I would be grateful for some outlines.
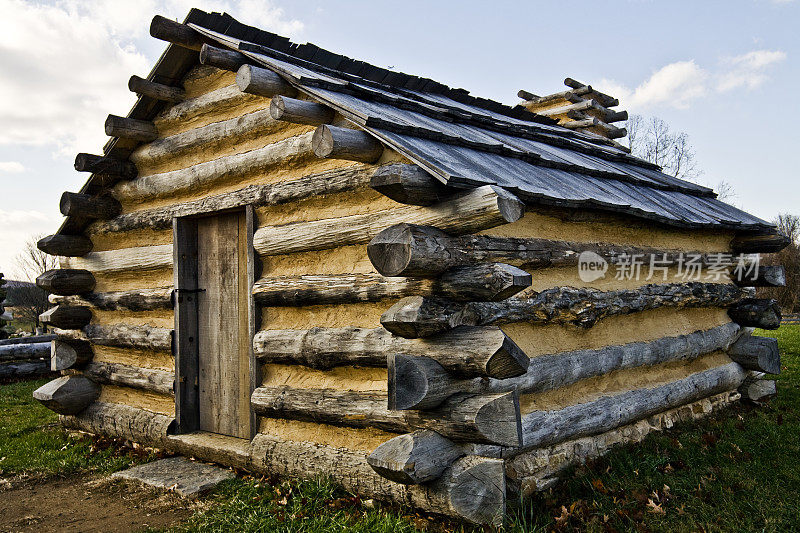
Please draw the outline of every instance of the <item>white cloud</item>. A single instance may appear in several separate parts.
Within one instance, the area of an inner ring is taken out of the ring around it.
[[[703,68],[693,60],[673,62],[657,70],[647,79],[633,89],[613,80],[603,79],[594,85],[600,90],[616,96],[627,109],[636,111],[652,107],[671,107],[685,110],[695,101],[714,92],[724,92],[739,88],[750,90],[757,88],[768,80],[768,69],[786,58],[786,53],[782,51],[756,50],[742,55],[723,59],[715,69]]]
[[[109,113],[125,115],[136,99],[127,89],[127,81],[131,74],[146,75],[157,57],[146,57],[141,50],[153,40],[148,34],[150,20],[155,13],[182,20],[194,4],[210,11],[227,11],[243,22],[283,34],[295,35],[303,30],[303,21],[287,17],[283,9],[269,2],[253,0],[211,0],[206,2],[191,0],[137,0],[133,2],[121,2],[117,0],[58,0],[52,5],[22,0],[0,0],[0,70],[4,73],[0,80],[0,145],[26,145],[53,146],[56,153],[70,156],[78,151],[97,152],[107,140],[103,130],[104,119]]]
[[[25,242],[33,236],[40,234],[51,234],[59,221],[61,217],[51,216],[37,210],[14,210],[8,211],[0,209],[0,225],[3,229],[0,233],[0,272],[4,272],[7,278],[18,277],[19,273],[16,267],[16,256],[23,250]]]
[[[25,167],[20,163],[16,161],[8,161],[4,162],[0,162],[0,173],[20,173],[25,171]]]
[[[755,89],[769,79],[765,71],[770,66],[783,61],[786,57],[786,53],[782,51],[757,50],[735,57],[726,59],[722,62],[728,70],[720,75],[718,89],[722,91],[726,91],[741,87],[745,87],[750,90]]]

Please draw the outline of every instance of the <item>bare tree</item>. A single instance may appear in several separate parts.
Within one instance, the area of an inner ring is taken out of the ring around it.
[[[714,190],[717,194],[717,198],[728,203],[732,203],[733,199],[737,197],[735,190],[731,184],[725,180],[721,180],[714,188]]]
[[[648,121],[639,115],[632,115],[627,122],[626,127],[628,131],[629,144],[633,155],[661,166],[664,172],[681,179],[694,180],[703,173],[697,168],[694,150],[691,145],[687,134],[683,132],[673,132],[665,121],[657,117],[651,117]]]
[[[18,284],[13,289],[9,289],[9,300],[13,303],[15,317],[32,323],[34,329],[40,327],[39,315],[47,310],[50,306],[46,292],[35,285],[35,279],[41,274],[58,266],[57,258],[39,250],[35,243],[45,235],[36,235],[29,238],[25,243],[23,250],[16,258],[16,263],[19,271],[26,279],[27,283]]]
[[[760,289],[758,294],[762,297],[774,298],[778,301],[782,309],[787,312],[800,312],[800,216],[786,213],[780,215],[774,220],[779,232],[787,236],[791,243],[779,253],[766,255],[762,260],[762,264],[783,265],[786,277],[786,283],[784,287]]]

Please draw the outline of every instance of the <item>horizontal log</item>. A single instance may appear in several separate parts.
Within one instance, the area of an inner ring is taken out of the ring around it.
[[[54,339],[56,336],[52,334],[45,334],[43,335],[30,335],[26,336],[9,338],[5,339],[0,339],[0,346],[6,346],[16,344],[27,344],[43,342],[48,342]]]
[[[756,327],[766,329],[776,329],[780,327],[781,317],[781,310],[776,300],[770,299],[766,299],[746,298],[732,306],[728,311],[728,314],[734,322],[746,327]]]
[[[203,44],[200,50],[199,58],[201,64],[233,72],[237,72],[241,66],[245,64],[248,60],[242,53],[236,51],[224,49],[219,47],[208,44]]]
[[[327,125],[321,125],[314,131],[312,142],[313,150],[316,156],[320,158],[338,159],[370,163],[376,162],[381,156],[383,152],[383,145],[369,134],[363,131]]]
[[[272,98],[270,105],[270,114],[273,119],[291,123],[317,126],[330,123],[333,119],[335,114],[334,110],[322,104],[305,100],[301,100],[277,95]]]
[[[119,310],[136,312],[141,311],[169,309],[173,309],[172,295],[173,291],[172,287],[161,287],[163,288],[143,289],[102,293],[90,293],[79,296],[50,296],[50,302],[57,305],[78,305],[85,306],[95,309],[115,311]]]
[[[99,345],[122,347],[161,351],[172,351],[172,329],[160,328],[145,325],[137,326],[118,324],[104,326],[92,324],[80,330],[57,330],[56,335],[68,341],[87,341]]]
[[[454,441],[477,442],[515,447],[520,443],[519,422],[519,403],[516,394],[510,393],[481,396],[460,396],[451,398],[438,409],[429,411],[394,411],[387,409],[387,397],[384,393],[344,391],[325,389],[309,389],[284,386],[280,387],[258,387],[251,396],[251,406],[256,413],[262,415],[354,427],[373,427],[388,431],[405,432],[417,429],[430,429]]]
[[[59,371],[82,366],[91,360],[94,356],[93,351],[89,342],[81,340],[71,340],[63,338],[59,338],[51,341],[50,352],[50,368],[54,371]]]
[[[33,397],[49,409],[63,415],[72,415],[80,412],[99,397],[100,387],[88,378],[81,376],[64,376],[51,381],[37,389],[33,393]]]
[[[258,172],[266,172],[270,169],[286,164],[290,160],[295,163],[311,153],[311,132],[274,142],[264,147],[199,163],[189,167],[146,176],[118,184],[113,193],[117,200],[124,202],[147,200],[177,194],[202,187],[209,188],[214,184],[224,180],[228,181]]]
[[[780,356],[777,339],[768,337],[744,335],[729,348],[728,354],[731,359],[739,364],[747,370],[757,371],[772,374],[779,374],[781,370]]]
[[[277,95],[284,95],[289,97],[293,97],[297,95],[297,90],[280,76],[274,72],[265,68],[245,64],[241,66],[237,72],[236,83],[240,90],[245,93],[266,97],[270,98]]]
[[[483,394],[514,391],[523,394],[557,389],[591,377],[603,375],[619,370],[683,360],[691,360],[705,354],[728,349],[741,333],[737,324],[729,323],[711,329],[673,337],[667,337],[651,341],[542,355],[531,359],[526,372],[519,376],[501,380],[488,378],[460,379],[455,378],[437,363],[428,357],[397,354],[389,358],[389,389],[390,407],[397,409],[428,409],[436,407],[449,397],[460,393]]]
[[[753,273],[749,274],[743,271],[741,275],[732,276],[733,282],[742,287],[782,287],[786,285],[785,271],[783,266],[763,266],[759,265],[753,269]]]
[[[411,433],[398,436],[391,439],[377,447],[367,458],[367,462],[379,475],[397,483],[408,484],[420,484],[439,478],[442,474],[455,460],[464,455],[464,449],[434,431],[426,430],[418,430]]]
[[[155,126],[152,122],[113,115],[108,115],[105,124],[105,134],[111,137],[119,137],[135,141],[146,142],[152,141],[158,137],[158,133]]]
[[[96,282],[92,273],[86,270],[80,269],[52,269],[45,272],[36,278],[36,285],[42,289],[52,294],[61,295],[75,295],[90,292],[94,289]]]
[[[295,363],[319,369],[326,369],[346,365],[376,367],[386,367],[388,353],[400,353],[417,356],[426,356],[436,361],[454,375],[466,377],[486,376],[502,379],[524,374],[530,362],[522,350],[498,327],[459,327],[432,339],[410,339],[394,336],[382,328],[371,329],[353,328],[315,328],[307,330],[262,330],[255,335],[253,343],[255,356],[263,363]]]
[[[146,445],[161,447],[165,446],[168,431],[173,422],[174,418],[146,410],[125,405],[101,402],[94,402],[77,415],[59,417],[62,424],[67,428],[104,436],[120,438]]]
[[[743,299],[743,291],[734,285],[692,282],[684,283],[646,285],[637,289],[618,290],[605,292],[589,288],[557,287],[540,292],[528,298],[511,299],[500,302],[483,302],[457,303],[446,299],[416,296],[403,298],[382,315],[381,324],[393,334],[408,338],[427,337],[441,333],[460,325],[482,326],[516,322],[571,324],[583,328],[591,328],[599,319],[664,307],[680,308],[693,307],[726,307]]]
[[[135,165],[129,161],[117,159],[112,157],[96,155],[85,153],[78,153],[75,159],[74,165],[75,171],[84,172],[90,172],[96,174],[110,175],[117,176],[123,179],[133,179],[137,177],[138,171]]]
[[[745,380],[746,373],[736,362],[696,373],[664,385],[640,389],[602,398],[593,401],[572,405],[555,411],[535,411],[522,416],[523,434],[523,447],[511,451],[512,455],[532,448],[550,445],[569,439],[598,434],[647,417],[668,409],[692,402],[719,393],[735,389]]]
[[[578,265],[581,252],[592,252],[611,262],[616,258],[638,256],[644,264],[677,265],[685,256],[698,255],[702,264],[719,263],[717,254],[704,254],[600,243],[582,243],[534,238],[517,238],[476,235],[450,236],[442,228],[408,223],[401,223],[387,228],[377,234],[367,247],[368,256],[378,272],[386,276],[403,276],[436,277],[449,268],[480,262],[496,262],[509,264],[526,269]]]
[[[195,30],[188,26],[162,16],[156,15],[152,19],[149,31],[152,37],[189,49],[199,51],[205,43],[210,41]]]
[[[59,305],[52,308],[39,315],[40,321],[44,324],[50,325],[56,328],[65,329],[79,329],[87,325],[91,321],[92,313],[88,307],[78,306],[63,306]]]
[[[90,252],[81,257],[71,258],[67,260],[62,260],[62,265],[69,268],[84,269],[95,273],[104,272],[153,270],[172,267],[173,262],[173,249],[172,244],[165,244],[128,248],[97,252]]]
[[[178,103],[186,99],[186,94],[184,90],[179,87],[170,86],[148,80],[132,74],[129,80],[128,85],[129,90],[143,96],[170,103]]]
[[[28,360],[18,361],[0,362],[0,378],[26,378],[34,376],[41,376],[49,373],[49,364],[47,360],[41,359],[39,360]]]
[[[453,268],[435,280],[407,278],[389,278],[372,274],[349,274],[324,276],[312,275],[289,277],[262,278],[253,285],[253,293],[256,304],[264,306],[294,306],[377,301],[389,298],[397,298],[415,294],[436,295],[464,301],[478,300],[497,301],[510,297],[531,285],[531,276],[519,268],[501,264],[480,264]]]
[[[347,489],[364,497],[374,498],[411,506],[477,523],[498,526],[502,524],[506,501],[506,487],[502,460],[472,456],[456,460],[436,481],[420,485],[403,485],[386,480],[374,472],[368,465],[362,453],[315,443],[290,441],[265,434],[256,434],[252,446],[253,467],[256,471],[292,477],[330,477]]]
[[[254,206],[275,205],[298,201],[318,195],[325,195],[357,190],[367,186],[371,170],[358,166],[354,166],[307,175],[296,180],[271,184],[253,185],[228,193],[211,196],[198,200],[158,208],[141,210],[121,215],[111,220],[96,223],[89,230],[91,234],[104,234],[143,228],[162,229],[172,228],[172,218],[210,213],[249,204]]]
[[[39,343],[21,344],[15,344],[0,346],[0,361],[5,361],[31,359],[36,359],[50,356],[50,342],[37,342]]]
[[[61,213],[65,216],[81,217],[91,219],[108,219],[113,218],[120,214],[121,210],[121,206],[118,201],[111,197],[107,196],[95,196],[78,193],[64,192],[61,197],[59,205]]]
[[[773,233],[769,234],[740,234],[735,236],[730,243],[731,249],[735,254],[744,253],[775,253],[780,251],[790,244],[790,239],[779,233]]]
[[[450,233],[461,234],[479,231],[518,220],[524,214],[524,204],[514,196],[499,187],[483,186],[453,196],[447,200],[428,207],[410,206],[376,212],[308,222],[300,222],[277,226],[267,226],[259,228],[254,235],[254,247],[259,254],[270,255],[315,250],[367,242],[385,228],[402,220],[415,223],[434,225]]]
[[[42,251],[50,255],[68,257],[77,257],[84,256],[92,250],[93,246],[91,240],[84,236],[80,235],[63,235],[58,234],[45,237],[37,241],[37,248]]]
[[[758,404],[777,395],[777,386],[775,380],[766,379],[762,379],[763,375],[754,372],[747,376],[738,389],[738,390],[744,400]]]
[[[373,174],[370,183],[370,187],[382,194],[400,203],[411,205],[429,206],[443,200],[452,194],[455,190],[446,186],[436,178],[419,166],[401,163],[393,163],[382,167]]]
[[[173,395],[174,373],[162,370],[144,368],[114,363],[98,362],[92,362],[87,364],[83,371],[85,375],[97,383],[123,386],[165,395]]]

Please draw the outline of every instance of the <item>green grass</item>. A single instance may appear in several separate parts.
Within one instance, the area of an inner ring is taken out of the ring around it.
[[[764,406],[737,405],[700,422],[676,427],[666,432],[652,434],[639,445],[620,447],[592,463],[569,470],[555,489],[539,494],[520,509],[514,510],[503,532],[605,531],[800,531],[800,326],[785,326],[774,332],[757,332],[779,338],[783,369],[778,379],[779,396]],[[174,530],[181,531],[394,532],[472,530],[442,519],[424,520],[413,512],[389,507],[372,507],[323,480],[282,482],[244,476],[221,485],[191,519]],[[92,441],[72,439],[53,426],[56,417],[30,399],[30,392],[41,383],[21,383],[1,387],[0,404],[4,416],[0,425],[0,467],[7,472],[65,472],[82,470],[111,471],[134,459],[127,455],[116,457],[107,449],[91,453]]]
[[[67,475],[82,471],[103,473],[115,471],[126,467],[143,458],[142,454],[134,453],[128,448],[112,446],[113,442],[108,440],[82,438],[70,436],[58,424],[57,415],[32,399],[32,392],[48,380],[37,380],[0,385],[0,476],[7,477],[17,475],[40,476]]]

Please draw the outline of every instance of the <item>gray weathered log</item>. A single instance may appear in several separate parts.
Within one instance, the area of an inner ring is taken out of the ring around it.
[[[763,374],[756,372],[751,372],[745,379],[739,387],[738,390],[744,400],[758,404],[777,395],[777,386],[775,380],[763,379]]]
[[[734,237],[731,243],[731,248],[734,253],[775,253],[780,251],[790,244],[790,239],[779,233],[772,233],[770,234],[740,234]]]
[[[505,299],[523,290],[531,284],[531,275],[520,269],[504,264],[477,264],[451,269],[435,280],[407,278],[388,278],[373,274],[307,275],[288,277],[262,278],[253,285],[253,293],[256,303],[263,306],[293,306],[378,301],[389,298],[398,298],[416,294],[437,295],[455,300],[472,301],[477,300],[496,301]]]
[[[265,68],[245,64],[240,67],[237,73],[236,80],[237,85],[242,92],[270,98],[279,95],[284,95],[292,98],[298,94],[297,90],[280,76],[274,72]]]
[[[98,398],[100,391],[100,387],[90,379],[82,376],[73,375],[60,377],[45,384],[33,392],[33,397],[49,409],[63,415],[73,415],[81,411]]]
[[[782,287],[786,285],[785,271],[783,266],[766,266],[758,265],[750,275],[743,271],[741,276],[735,275],[731,276],[734,283],[743,287]]]
[[[167,244],[144,246],[95,252],[91,252],[80,258],[70,258],[66,260],[61,259],[61,265],[66,268],[77,268],[89,270],[96,274],[102,272],[126,272],[163,269],[172,267],[173,261],[173,244]]]
[[[0,346],[0,361],[22,360],[43,358],[50,356],[50,342],[37,342],[39,343],[21,344],[13,344]]]
[[[382,167],[373,174],[370,184],[371,188],[396,201],[403,204],[424,206],[433,204],[443,200],[456,190],[449,188],[429,173],[416,165],[400,163],[394,163]]]
[[[306,100],[301,100],[277,95],[272,98],[270,105],[270,115],[276,120],[293,123],[316,126],[329,123],[333,120],[335,113],[333,109],[322,104]]]
[[[237,72],[242,65],[246,64],[248,60],[242,53],[217,47],[209,44],[203,44],[200,50],[199,58],[201,64],[211,66],[216,68],[233,72]]]
[[[4,339],[0,339],[0,346],[4,346],[16,344],[27,344],[43,342],[49,342],[55,338],[56,336],[52,334],[46,334],[42,335],[33,335],[18,337]]]
[[[138,173],[136,166],[129,161],[117,159],[112,157],[96,155],[85,153],[78,153],[75,159],[74,165],[75,171],[107,175],[117,176],[123,179],[133,179],[137,177]]]
[[[313,150],[317,157],[324,158],[356,161],[366,163],[374,163],[380,158],[383,152],[383,145],[369,134],[363,131],[327,125],[321,125],[314,131],[312,142]]]
[[[501,380],[489,378],[457,379],[430,358],[423,356],[412,356],[400,353],[389,358],[389,388],[390,408],[401,409],[427,409],[435,407],[452,395],[463,393],[482,394],[516,391],[521,394],[539,392],[561,388],[583,379],[606,374],[619,370],[683,360],[692,360],[705,354],[728,349],[740,334],[740,327],[732,322],[711,329],[673,337],[665,337],[652,341],[543,355],[531,359],[526,372],[519,376]]]
[[[379,475],[397,483],[408,484],[421,484],[438,478],[455,460],[464,455],[464,449],[434,431],[428,430],[418,430],[411,433],[395,437],[378,446],[367,458],[367,462]]]
[[[385,393],[344,391],[325,389],[306,389],[285,386],[281,387],[259,387],[251,395],[251,405],[257,414],[353,427],[374,427],[388,431],[406,432],[418,429],[431,429],[452,440],[516,446],[520,443],[519,422],[519,403],[516,393],[509,393],[480,396],[462,395],[448,399],[439,409],[428,411],[394,411],[387,409],[387,397]]]
[[[125,291],[101,293],[90,293],[79,296],[50,296],[50,302],[57,305],[80,305],[103,310],[113,310],[138,311],[169,309],[173,308],[172,297],[173,287],[161,287],[163,288],[143,289]]]
[[[50,371],[48,361],[44,359],[38,360],[26,360],[18,361],[0,362],[0,378],[18,378],[47,375]]]
[[[59,206],[61,213],[65,216],[69,216],[93,219],[110,219],[115,217],[121,213],[121,206],[113,197],[107,196],[94,196],[86,194],[68,192],[64,192],[61,197]]]
[[[135,75],[132,75],[128,83],[129,90],[143,96],[171,103],[178,103],[183,101],[186,97],[185,91],[179,87],[170,86],[148,80]]]
[[[51,341],[50,348],[50,366],[51,370],[56,371],[65,370],[71,368],[81,367],[92,359],[94,355],[90,342],[80,340],[72,340],[64,338],[58,338]]]
[[[36,285],[49,293],[59,295],[75,295],[90,292],[94,289],[96,282],[92,273],[86,270],[78,269],[53,269],[45,272],[36,278]]]
[[[90,362],[83,370],[84,374],[89,377],[97,383],[117,385],[153,392],[158,394],[169,395],[174,394],[173,386],[174,382],[174,373],[162,370],[144,368],[114,363],[98,362]]]
[[[261,255],[271,255],[322,249],[368,242],[385,228],[402,220],[418,223],[435,225],[445,231],[455,234],[471,233],[519,220],[524,213],[524,204],[517,198],[499,187],[488,185],[453,195],[447,200],[431,206],[406,206],[372,213],[352,215],[337,218],[262,227],[254,235],[254,247]]]
[[[47,324],[60,329],[79,329],[87,325],[91,321],[92,313],[90,308],[81,306],[63,306],[59,305],[52,308],[41,314],[39,318],[42,323]]]
[[[62,424],[68,428],[111,437],[115,437],[133,441],[141,444],[162,447],[166,444],[168,430],[173,422],[173,418],[146,410],[125,405],[100,402],[94,402],[77,415],[59,417]]]
[[[326,369],[346,365],[374,367],[386,367],[388,353],[401,353],[409,355],[430,357],[455,376],[470,377],[486,376],[502,379],[520,375],[526,372],[530,361],[522,351],[503,331],[496,327],[458,327],[433,339],[410,339],[394,336],[382,328],[371,329],[355,328],[316,328],[305,330],[262,330],[256,334],[253,342],[255,355],[264,363],[295,363],[319,369]]]
[[[91,234],[104,234],[143,228],[162,229],[170,228],[174,217],[188,216],[214,212],[250,204],[254,206],[275,205],[298,201],[317,195],[325,195],[361,189],[368,185],[371,170],[356,166],[352,166],[308,175],[295,180],[270,184],[251,185],[235,191],[207,197],[198,200],[123,214],[111,220],[99,222],[90,228]]]
[[[154,124],[149,121],[141,120],[113,115],[108,115],[105,124],[105,134],[111,137],[119,137],[135,141],[146,142],[152,141],[158,137],[158,133]]]
[[[448,330],[460,325],[483,326],[513,322],[550,323],[570,324],[584,328],[590,328],[599,320],[606,317],[633,313],[663,307],[683,308],[690,307],[724,307],[734,304],[743,298],[743,291],[735,285],[691,282],[685,283],[645,285],[637,289],[614,290],[605,292],[589,288],[557,287],[537,293],[528,298],[510,299],[500,302],[471,302],[464,304],[440,298],[415,296],[403,298],[382,315],[381,322],[386,329],[395,334],[407,338],[428,337]]]
[[[210,41],[195,30],[188,26],[162,16],[156,15],[152,19],[149,31],[152,37],[189,49],[199,51],[204,44]]]
[[[746,327],[756,327],[766,329],[776,329],[780,327],[781,317],[781,310],[776,300],[772,299],[768,299],[746,298],[735,304],[728,310],[728,314],[734,322]]]
[[[719,393],[735,389],[745,380],[746,372],[736,362],[696,373],[684,378],[660,386],[635,390],[611,396],[606,396],[590,402],[576,404],[554,411],[535,411],[523,415],[523,447],[509,451],[513,454],[536,447],[545,446],[573,438],[598,434],[647,417],[657,413]]]
[[[459,459],[445,471],[438,480],[420,485],[404,485],[388,481],[374,472],[367,463],[363,453],[314,443],[291,441],[260,433],[253,439],[252,450],[253,467],[256,471],[292,477],[310,477],[323,476],[332,478],[349,490],[364,496],[411,506],[481,524],[501,525],[505,510],[506,494],[503,461],[473,456]]]
[[[42,251],[50,255],[70,257],[80,257],[90,252],[93,247],[91,240],[82,235],[67,235],[55,234],[40,239],[37,243],[37,248]]]
[[[133,326],[122,324],[117,324],[104,326],[92,324],[80,330],[57,330],[56,334],[70,341],[75,340],[88,341],[93,344],[161,351],[170,351],[172,346],[172,329],[160,328],[145,325]]]
[[[746,369],[756,371],[772,374],[779,374],[781,370],[781,362],[777,339],[773,338],[748,335],[744,335],[732,345],[728,351],[729,357]]]
[[[593,252],[610,261],[621,256],[639,255],[646,265],[652,259],[660,265],[675,265],[692,252],[667,251],[654,248],[629,246],[601,243],[582,243],[534,238],[519,238],[473,235],[451,236],[444,232],[445,228],[402,223],[384,229],[372,239],[367,248],[368,256],[378,272],[386,276],[404,276],[435,277],[449,268],[477,262],[501,262],[528,269],[578,265],[581,252]],[[711,261],[714,254],[698,254],[704,264]]]

